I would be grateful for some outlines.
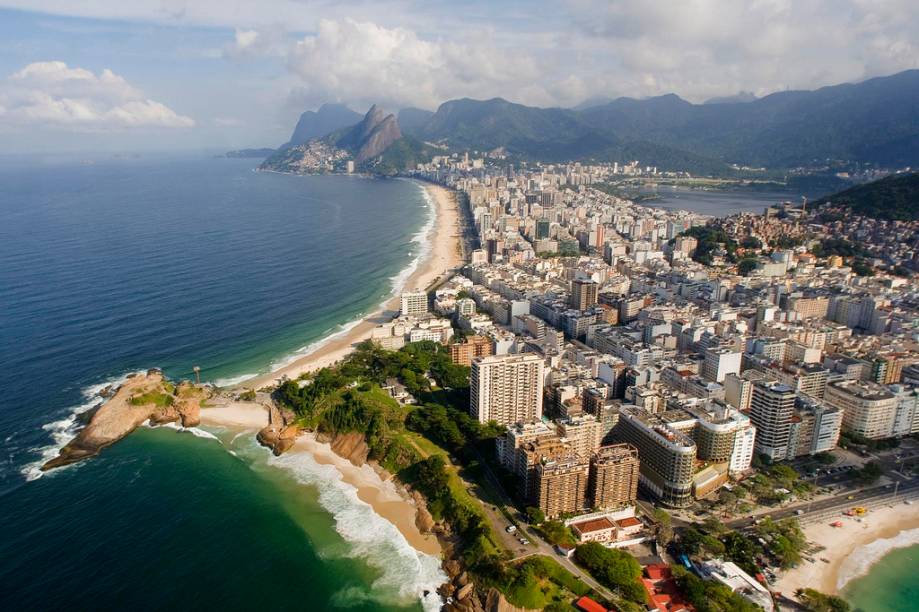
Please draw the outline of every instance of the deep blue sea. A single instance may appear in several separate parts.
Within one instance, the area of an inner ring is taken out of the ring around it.
[[[37,478],[34,467],[73,435],[74,412],[93,404],[91,392],[135,370],[158,366],[173,378],[190,377],[192,365],[202,366],[202,379],[224,382],[266,370],[373,309],[389,296],[424,247],[421,237],[433,214],[420,186],[410,181],[337,176],[303,177],[254,172],[255,161],[188,156],[125,158],[0,160],[0,555],[0,610],[167,609],[419,609],[418,589],[436,579],[438,560],[420,557],[327,467],[309,463],[283,468],[249,438],[202,437],[167,429],[141,429],[92,460]]]

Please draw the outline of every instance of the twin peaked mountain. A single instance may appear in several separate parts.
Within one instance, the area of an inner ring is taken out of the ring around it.
[[[515,159],[547,161],[627,161],[635,159],[658,168],[715,174],[728,170],[728,164],[784,169],[824,164],[831,159],[893,167],[919,167],[919,69],[892,75],[810,91],[783,91],[752,100],[750,96],[721,99],[707,104],[693,104],[672,94],[645,99],[623,98],[601,101],[571,109],[530,107],[498,98],[487,100],[458,99],[445,102],[435,112],[409,108],[388,116],[375,106],[363,117],[343,106],[333,104],[302,114],[290,142],[281,148],[302,147],[316,139],[345,152],[365,170],[397,172],[442,152],[501,150]]]
[[[308,111],[302,114],[289,141],[280,148],[262,164],[262,168],[290,172],[305,172],[310,173],[341,170],[344,162],[350,159],[354,161],[360,169],[385,174],[393,174],[412,167],[420,161],[426,161],[419,153],[425,149],[424,145],[404,137],[395,115],[386,113],[375,104],[363,117],[341,104],[325,104],[316,111]]]

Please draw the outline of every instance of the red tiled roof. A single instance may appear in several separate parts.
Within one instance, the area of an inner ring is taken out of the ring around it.
[[[576,606],[585,612],[608,612],[607,609],[592,599],[586,596],[582,596],[576,603]]]
[[[575,530],[582,534],[613,528],[616,526],[606,517],[600,517],[602,518],[588,520],[570,525]]]
[[[641,525],[641,521],[634,517],[627,517],[616,521],[620,528],[632,527],[636,526]]]

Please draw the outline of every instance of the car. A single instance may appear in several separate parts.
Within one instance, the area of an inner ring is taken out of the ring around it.
[[[854,495],[849,495],[848,497],[847,495],[847,500],[850,500],[854,499]]]
[[[509,533],[513,533],[517,531],[517,527],[514,525],[510,525],[506,528],[506,532]]]
[[[524,538],[522,540],[521,538],[521,543],[525,545],[529,545],[530,543],[530,541],[528,539]]]
[[[799,516],[804,514],[804,510],[803,509],[799,509],[795,511],[795,515],[797,515]]]

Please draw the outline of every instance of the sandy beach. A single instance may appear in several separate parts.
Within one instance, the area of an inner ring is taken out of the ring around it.
[[[421,533],[415,523],[416,507],[413,502],[404,497],[391,479],[383,480],[378,472],[369,464],[357,466],[336,454],[328,444],[317,441],[311,432],[300,436],[294,446],[288,453],[309,453],[318,464],[325,465],[333,465],[342,476],[343,481],[355,487],[359,499],[370,505],[377,514],[396,526],[412,547],[421,552],[435,556],[441,555],[441,548],[435,536]]]
[[[855,518],[842,515],[816,523],[802,526],[809,541],[824,546],[825,550],[813,555],[815,563],[804,562],[798,567],[783,574],[772,589],[792,598],[797,589],[807,587],[829,594],[838,594],[848,581],[866,573],[871,564],[879,559],[883,552],[906,540],[916,543],[919,527],[919,506],[899,503],[872,509],[858,522]],[[842,521],[842,527],[833,527],[829,524],[837,520]],[[895,540],[891,542],[882,542],[881,548],[876,545],[882,540]],[[820,558],[827,559],[829,563],[822,562]]]
[[[285,453],[285,457],[307,452],[319,465],[333,465],[341,475],[342,481],[356,488],[358,498],[371,506],[376,514],[392,523],[403,535],[411,546],[421,552],[435,556],[441,555],[441,548],[435,536],[421,533],[415,522],[417,508],[413,500],[407,498],[390,479],[385,480],[369,463],[358,467],[336,454],[328,444],[317,441],[313,433],[305,433],[300,436],[292,448]],[[229,401],[218,406],[201,408],[201,425],[241,432],[255,432],[268,424],[268,413],[263,405],[253,402]]]
[[[459,214],[455,193],[445,188],[431,184],[423,184],[435,206],[436,220],[428,236],[430,251],[427,258],[418,265],[405,284],[405,289],[418,288],[425,289],[433,284],[447,271],[462,264],[460,240]],[[237,385],[237,389],[259,389],[276,384],[283,377],[294,379],[305,373],[331,365],[341,360],[352,350],[353,346],[369,338],[374,327],[390,320],[397,314],[399,307],[399,296],[395,295],[379,310],[372,314],[343,334],[334,337],[315,350],[276,370],[245,381]]]

